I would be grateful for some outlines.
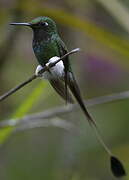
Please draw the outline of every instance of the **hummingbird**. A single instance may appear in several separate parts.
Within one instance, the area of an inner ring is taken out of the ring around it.
[[[78,85],[71,67],[69,58],[68,55],[65,59],[59,62],[53,67],[47,71],[43,74],[43,77],[48,80],[57,93],[67,102],[70,103],[74,103],[74,101],[73,96],[77,102],[78,103],[90,125],[94,131],[98,140],[108,154],[110,158],[110,166],[113,174],[117,177],[121,177],[126,175],[126,173],[122,163],[121,162],[116,156],[114,156],[105,143],[100,133],[97,125],[94,119],[87,109],[83,101],[80,90]],[[27,26],[31,28],[33,32],[33,38],[32,45],[34,53],[37,59],[39,64],[36,70],[36,74],[38,74],[41,69],[48,64],[57,60],[68,52],[67,48],[65,44],[62,40],[58,32],[56,24],[51,18],[43,16],[36,18],[29,22],[23,23],[11,23],[11,25]]]

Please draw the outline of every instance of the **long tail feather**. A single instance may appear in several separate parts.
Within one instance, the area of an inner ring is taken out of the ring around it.
[[[107,153],[109,154],[110,158],[111,165],[111,169],[113,173],[116,177],[121,177],[126,175],[126,173],[122,164],[117,158],[113,156],[111,152],[103,140],[97,127],[96,123],[92,117],[89,113],[83,102],[82,98],[81,97],[80,91],[77,84],[73,74],[72,73],[69,75],[69,79],[68,83],[69,87],[75,98],[79,104],[82,110],[87,118],[89,123],[94,130],[97,138],[98,140],[104,148]]]

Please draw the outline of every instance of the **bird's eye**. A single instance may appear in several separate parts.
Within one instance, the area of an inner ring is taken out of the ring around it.
[[[48,26],[48,23],[46,22],[41,22],[40,25],[44,26]]]

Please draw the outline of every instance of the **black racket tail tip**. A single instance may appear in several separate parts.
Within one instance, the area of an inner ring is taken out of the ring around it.
[[[114,156],[111,156],[111,169],[114,176],[118,178],[125,176],[126,176],[126,173],[123,165],[121,161],[120,163],[120,160]]]

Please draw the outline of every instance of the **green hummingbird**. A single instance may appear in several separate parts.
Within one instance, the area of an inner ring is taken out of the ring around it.
[[[91,126],[95,131],[95,133],[99,141],[109,155],[111,164],[111,169],[113,173],[116,177],[121,177],[125,175],[126,175],[124,168],[122,164],[111,152],[104,142],[100,134],[95,121],[88,111],[84,103],[77,83],[74,76],[72,69],[70,65],[69,57],[65,57],[67,58],[63,60],[58,63],[53,67],[43,74],[43,77],[49,80],[50,83],[57,93],[67,102],[72,103],[74,102],[73,97],[74,96],[76,100],[80,106],[86,117],[86,118]],[[61,39],[58,33],[57,29],[56,24],[51,18],[42,16],[44,17],[39,17],[34,19],[30,22],[24,23],[11,23],[11,25],[19,25],[31,27],[33,31],[33,40],[32,44],[35,55],[40,65],[38,66],[36,70],[36,75],[42,68],[42,67],[56,60],[60,57],[66,54],[68,51],[65,44],[64,43]],[[71,92],[72,94],[73,96],[71,96]]]

